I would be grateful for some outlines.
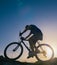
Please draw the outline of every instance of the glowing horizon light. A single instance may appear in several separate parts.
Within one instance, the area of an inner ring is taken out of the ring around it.
[[[52,56],[53,58],[53,51],[49,46],[43,45],[42,46],[37,49],[39,49],[41,53],[38,53],[38,56],[40,60],[45,61],[51,59]]]

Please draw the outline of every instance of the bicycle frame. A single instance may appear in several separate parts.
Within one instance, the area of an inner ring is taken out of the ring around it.
[[[22,43],[26,48],[29,52],[33,52],[34,53],[31,49],[27,48],[29,47],[23,42],[27,40],[23,40],[22,37],[23,36],[20,36],[20,40],[22,40],[18,43]],[[40,42],[37,42],[39,47],[40,43]],[[42,51],[44,51],[42,47],[40,47]],[[14,49],[18,49],[19,46],[18,46]],[[36,45],[35,48],[37,48]]]
[[[28,47],[24,42],[22,39],[20,43],[22,42],[25,47],[26,47],[29,52],[34,52],[32,51],[28,48]],[[40,43],[40,42],[37,42],[39,47]],[[40,47],[42,51],[44,51],[42,47]],[[36,45],[35,48],[37,48]],[[26,41],[26,40],[25,39],[25,41]]]
[[[29,52],[34,52],[30,50],[32,49],[28,49],[30,48],[23,42],[27,40],[23,40],[20,38],[21,41],[18,43],[21,43],[26,47]],[[40,42],[37,42],[39,47],[40,43]],[[42,47],[41,49],[43,50]],[[36,46],[35,47],[36,49]]]
[[[20,43],[22,43],[26,48],[29,52],[31,51],[28,47],[24,42],[22,39]]]

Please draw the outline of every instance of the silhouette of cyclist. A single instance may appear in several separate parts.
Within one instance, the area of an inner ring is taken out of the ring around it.
[[[43,40],[43,34],[39,28],[36,27],[38,26],[32,25],[26,25],[24,30],[22,30],[24,31],[19,34],[21,35],[27,31],[30,30],[30,32],[28,36],[27,35],[25,39],[29,41],[30,47],[32,51],[34,51],[35,45],[38,40]],[[33,57],[29,52],[29,56],[27,58]]]

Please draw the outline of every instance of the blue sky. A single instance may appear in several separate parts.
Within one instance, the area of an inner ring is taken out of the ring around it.
[[[5,47],[6,47],[6,45],[13,41],[17,41],[18,39],[18,35],[19,31],[23,29],[25,26],[25,25],[30,24],[34,24],[41,29],[44,35],[44,38],[46,42],[51,42],[51,46],[52,44],[55,48],[56,46],[55,47],[57,40],[57,0],[0,0],[0,53],[1,51],[0,55],[2,55]],[[57,53],[54,55],[57,56]],[[54,41],[54,45],[53,43]]]

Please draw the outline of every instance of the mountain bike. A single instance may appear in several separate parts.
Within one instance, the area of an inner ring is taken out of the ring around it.
[[[17,59],[21,57],[23,53],[23,44],[29,52],[29,53],[32,52],[34,58],[34,55],[36,59],[40,61],[46,61],[51,60],[54,56],[54,51],[52,47],[50,45],[43,43],[41,44],[38,40],[37,44],[39,44],[35,46],[35,51],[34,52],[32,51],[31,50],[25,43],[23,37],[22,36],[18,36],[20,37],[20,41],[16,42],[13,42],[7,45],[4,51],[4,56],[8,59],[16,60]],[[26,40],[25,39],[25,41],[26,41]],[[41,52],[38,52],[39,51]]]

